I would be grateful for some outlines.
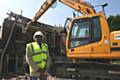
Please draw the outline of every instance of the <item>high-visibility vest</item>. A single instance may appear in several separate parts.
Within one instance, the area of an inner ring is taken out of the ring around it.
[[[33,52],[32,58],[33,62],[34,62],[38,65],[40,69],[44,69],[46,67],[48,58],[48,53],[47,55],[48,49],[47,45],[48,44],[42,43],[41,48],[37,42],[32,42],[32,46]]]

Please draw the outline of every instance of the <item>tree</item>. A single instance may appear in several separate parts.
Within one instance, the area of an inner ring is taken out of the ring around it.
[[[110,29],[110,31],[115,31],[120,30],[120,15],[115,15],[117,16],[110,16],[108,17],[108,21]]]

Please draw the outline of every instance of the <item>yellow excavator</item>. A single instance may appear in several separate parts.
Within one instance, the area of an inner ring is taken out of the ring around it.
[[[70,58],[75,58],[92,59],[119,59],[120,57],[120,31],[115,31],[110,33],[109,31],[109,27],[105,16],[103,12],[96,13],[93,7],[90,3],[82,1],[83,0],[60,0],[58,1],[68,6],[81,13],[83,15],[81,16],[77,16],[70,21],[69,28],[67,35],[66,45],[67,57]],[[35,15],[32,20],[33,23],[37,21],[51,6],[53,4],[58,0],[46,0],[39,10]]]
[[[92,75],[96,75],[98,73],[102,75],[105,74],[107,74],[106,71],[109,73],[114,73],[119,74],[120,68],[119,70],[120,48],[120,31],[114,31],[110,33],[109,30],[109,26],[107,22],[106,16],[105,16],[104,12],[100,12],[96,13],[93,6],[89,3],[82,0],[46,0],[35,15],[32,19],[32,23],[36,22],[56,1],[58,1],[64,4],[82,14],[82,16],[76,16],[73,18],[69,20],[69,23],[67,27],[66,49],[66,56],[67,60],[65,63],[64,61],[60,63],[63,63],[64,68],[69,72],[76,72],[72,74],[77,74],[77,76],[85,74],[92,74],[94,70],[96,73]],[[63,65],[58,63],[59,67]],[[60,67],[59,70],[55,70],[61,72],[61,71]],[[113,77],[109,79],[112,80],[114,80]],[[82,62],[84,60],[87,62]],[[108,61],[107,64],[105,61]],[[106,63],[104,65],[103,61],[104,62]],[[67,72],[65,72],[66,74],[67,76]],[[63,67],[62,70],[64,70]],[[104,4],[103,6],[105,6]],[[113,64],[114,63],[116,64]],[[89,73],[86,73],[87,72]],[[109,76],[110,78],[110,75]]]

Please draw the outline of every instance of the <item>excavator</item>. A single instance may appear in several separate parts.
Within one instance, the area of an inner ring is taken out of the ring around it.
[[[33,18],[32,17],[31,23],[35,23],[54,3],[58,1],[64,4],[82,14],[82,16],[75,16],[71,19],[68,20],[69,22],[66,29],[67,29],[66,40],[66,54],[64,57],[64,59],[58,58],[55,60],[53,61],[56,61],[56,65],[53,66],[57,66],[56,68],[54,67],[55,75],[60,75],[67,76],[71,75],[73,77],[78,76],[76,77],[80,77],[84,76],[85,80],[93,80],[93,78],[96,80],[100,80],[104,78],[104,80],[112,80],[120,79],[120,68],[119,70],[120,64],[120,60],[119,62],[120,56],[120,31],[116,31],[110,32],[109,30],[109,26],[107,22],[106,16],[105,16],[104,12],[98,12],[97,14],[93,6],[89,3],[82,0],[46,0],[40,8]],[[79,78],[75,78],[79,80],[81,79]],[[113,74],[117,74],[117,76],[115,75]],[[92,75],[92,79],[90,78]]]
[[[120,57],[120,33],[119,31],[115,31],[110,33],[109,31],[109,27],[105,16],[103,12],[96,13],[93,7],[93,6],[88,3],[81,0],[60,0],[58,1],[68,6],[81,13],[83,15],[81,16],[77,16],[71,20],[71,22],[68,27],[69,27],[66,43],[67,55],[68,58],[73,58],[94,59],[119,59]],[[56,0],[47,0],[41,7],[37,13],[35,15],[32,20],[33,23],[37,21],[51,6],[52,4],[56,2]]]

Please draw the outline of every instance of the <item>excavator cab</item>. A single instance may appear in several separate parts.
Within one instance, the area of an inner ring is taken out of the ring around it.
[[[68,34],[69,34],[67,38],[67,47],[66,45],[67,51],[67,56],[70,58],[88,58],[86,59],[93,58],[104,58],[108,57],[108,56],[110,53],[110,46],[109,31],[107,22],[105,17],[103,13],[99,13],[97,14],[89,15],[88,17],[88,15],[80,17],[78,17],[72,20],[71,22],[70,29]]]

